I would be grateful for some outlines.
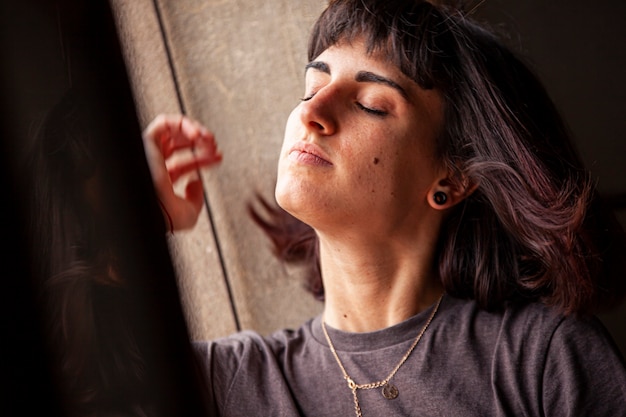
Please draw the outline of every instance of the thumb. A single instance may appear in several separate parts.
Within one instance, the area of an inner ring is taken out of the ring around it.
[[[200,179],[190,180],[185,189],[185,194],[186,198],[193,206],[197,213],[200,211],[204,202],[204,192],[203,185]]]

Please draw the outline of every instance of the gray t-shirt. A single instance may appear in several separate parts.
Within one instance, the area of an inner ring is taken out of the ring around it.
[[[386,400],[379,389],[357,391],[363,417],[398,416],[606,416],[615,417],[626,416],[626,368],[622,357],[601,323],[595,318],[565,317],[538,303],[521,306],[509,306],[503,312],[492,313],[479,309],[474,302],[445,296],[437,314],[413,352],[391,381],[399,390],[398,398]],[[196,344],[202,358],[208,380],[208,394],[219,416],[272,416],[349,417],[355,415],[353,397],[323,335],[321,320],[318,316],[296,330],[283,330],[266,337],[247,331],[216,341]],[[406,352],[431,313],[429,309],[393,327],[370,333],[347,333],[328,327],[328,332],[349,375],[360,385],[386,378]]]

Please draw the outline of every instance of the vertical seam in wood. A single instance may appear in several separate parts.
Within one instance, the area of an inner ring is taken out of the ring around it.
[[[214,239],[224,282],[228,296],[232,314],[235,322],[236,330],[240,332],[241,328],[234,297],[227,271],[219,239],[215,225],[214,218],[208,198],[207,192],[203,190],[204,203],[207,210],[208,219],[210,224]],[[186,115],[186,109],[183,101],[177,74],[173,59],[169,42],[163,21],[161,11],[158,4],[158,0],[153,0],[153,3],[167,58],[169,66],[171,70],[178,103],[182,113]],[[197,175],[201,176],[200,171]]]

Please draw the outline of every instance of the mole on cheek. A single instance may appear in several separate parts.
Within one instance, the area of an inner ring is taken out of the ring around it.
[[[379,162],[379,158],[375,157],[373,160],[373,162],[376,166]]]

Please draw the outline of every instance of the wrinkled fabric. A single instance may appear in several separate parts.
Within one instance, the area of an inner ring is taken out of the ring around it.
[[[520,306],[511,305],[499,312],[487,312],[478,308],[474,302],[445,296],[437,314],[414,351],[391,381],[400,390],[397,399],[386,400],[379,389],[357,390],[363,417],[394,416],[550,416],[626,416],[626,369],[623,358],[602,324],[594,317],[562,316],[546,306],[536,303]],[[355,415],[353,398],[341,371],[328,346],[321,327],[321,317],[316,317],[296,330],[283,330],[266,337],[248,330],[223,339],[195,344],[208,380],[207,393],[219,416],[279,416],[342,417]],[[349,375],[359,384],[378,381],[388,376],[409,348],[432,311],[428,309],[393,327],[370,333],[347,333],[328,327],[328,332]]]

